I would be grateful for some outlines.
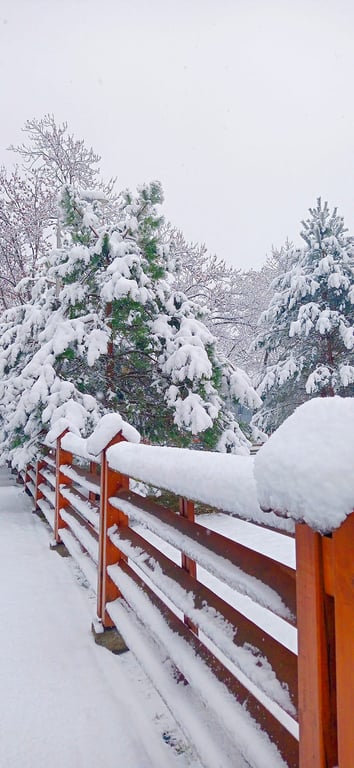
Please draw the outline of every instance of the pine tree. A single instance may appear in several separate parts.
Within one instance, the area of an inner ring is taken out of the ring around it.
[[[148,439],[155,442],[167,441],[176,444],[188,444],[198,433],[200,442],[209,447],[242,450],[247,444],[234,418],[225,405],[224,392],[234,402],[241,400],[252,406],[259,403],[246,375],[217,356],[214,338],[198,317],[193,303],[180,291],[173,288],[175,259],[168,246],[164,245],[161,230],[162,220],[157,210],[163,199],[159,182],[140,187],[135,197],[126,191],[122,196],[115,224],[95,232],[91,225],[91,235],[85,232],[72,214],[74,208],[77,215],[80,206],[68,198],[67,221],[84,247],[91,253],[85,266],[85,274],[91,275],[96,284],[85,299],[85,308],[89,306],[89,298],[96,297],[96,316],[100,317],[100,339],[108,331],[105,361],[97,357],[94,380],[97,392],[97,370],[102,384],[101,401],[105,407],[120,411]],[[81,222],[88,220],[87,207],[83,215],[81,202]],[[68,261],[77,264],[76,256],[71,253]],[[80,282],[80,287],[89,285],[85,276]],[[88,242],[93,236],[97,242],[89,247]],[[73,274],[70,267],[66,278],[72,280]],[[82,312],[82,300],[77,311]],[[95,328],[95,340],[99,329]]]
[[[305,243],[305,248],[288,255],[289,269],[274,281],[272,286],[274,294],[269,306],[261,318],[262,330],[257,343],[264,350],[266,370],[262,377],[258,390],[263,399],[263,406],[257,417],[257,422],[267,429],[272,430],[300,404],[312,396],[354,395],[354,371],[353,358],[354,336],[354,247],[353,238],[348,235],[342,219],[335,208],[331,213],[327,204],[318,199],[316,208],[310,209],[310,216],[303,224],[301,235]]]
[[[248,442],[228,406],[238,400],[254,406],[258,398],[245,374],[217,356],[213,336],[195,314],[193,305],[182,292],[173,289],[173,259],[168,249],[161,241],[161,219],[157,209],[163,199],[160,184],[154,182],[140,188],[135,196],[125,191],[117,204],[114,224],[106,220],[98,197],[94,192],[79,193],[68,187],[64,188],[61,197],[63,242],[61,247],[52,251],[33,290],[32,299],[16,316],[3,318],[6,328],[0,353],[8,395],[12,403],[10,412],[3,414],[2,451],[19,463],[35,451],[36,441],[42,430],[64,416],[82,432],[91,428],[103,412],[118,411],[152,442],[191,445],[198,435],[199,445],[226,451],[247,452]]]

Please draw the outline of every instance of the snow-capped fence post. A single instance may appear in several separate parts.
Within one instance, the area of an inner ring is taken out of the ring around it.
[[[109,499],[117,494],[121,490],[129,490],[129,478],[117,472],[110,469],[107,460],[107,450],[112,446],[125,440],[120,430],[116,435],[101,452],[101,478],[99,548],[97,597],[97,615],[105,628],[113,627],[114,623],[106,610],[106,604],[120,596],[120,592],[109,576],[106,568],[117,562],[117,549],[112,543],[108,534],[109,529],[115,525],[128,525],[128,517],[111,505]],[[118,550],[118,560],[123,556]]]
[[[56,477],[55,500],[54,536],[54,539],[57,544],[61,543],[59,529],[68,527],[67,525],[60,515],[61,510],[68,506],[68,502],[61,493],[60,488],[62,484],[71,484],[71,481],[61,472],[61,466],[72,464],[73,457],[72,453],[63,449],[61,443],[63,437],[70,431],[67,427],[57,439],[56,452]]]

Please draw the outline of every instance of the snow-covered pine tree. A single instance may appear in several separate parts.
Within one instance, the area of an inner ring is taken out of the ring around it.
[[[38,275],[35,283],[24,279],[18,288],[31,296],[30,300],[5,311],[0,321],[0,452],[3,460],[10,459],[19,469],[38,455],[38,442],[54,421],[61,420],[62,428],[69,425],[71,429],[84,432],[93,429],[99,417],[96,401],[79,390],[61,374],[69,339],[77,332],[74,324],[64,324],[61,311],[57,308],[56,289],[43,270],[43,275]]]
[[[312,396],[354,395],[354,243],[336,209],[331,213],[327,203],[323,205],[319,197],[316,208],[310,209],[310,216],[303,224],[301,235],[305,242],[305,247],[288,255],[289,269],[272,283],[274,294],[268,308],[261,317],[262,328],[257,344],[264,350],[266,371],[262,376],[258,391],[263,399],[263,405],[255,420],[265,429],[271,432],[300,404]]]
[[[228,408],[229,402],[238,400],[254,406],[259,401],[243,371],[235,369],[216,355],[214,339],[202,322],[197,319],[192,303],[179,291],[173,290],[173,260],[168,249],[160,243],[160,219],[156,206],[163,201],[160,184],[153,183],[141,187],[136,196],[124,192],[117,207],[115,225],[108,224],[101,215],[99,193],[78,194],[68,187],[64,188],[61,199],[64,237],[62,247],[53,251],[34,290],[31,302],[21,309],[23,315],[4,319],[9,324],[0,351],[0,359],[13,407],[8,413],[3,411],[2,450],[22,465],[35,448],[36,440],[42,429],[65,416],[82,431],[93,426],[100,414],[117,409],[151,441],[175,444],[191,444],[197,435],[201,445],[247,453],[247,440]],[[57,297],[56,288],[60,282],[61,288]]]
[[[87,274],[96,283],[84,300],[85,308],[94,300],[96,314],[101,325],[95,329],[95,340],[99,330],[102,343],[106,332],[107,354],[100,349],[93,370],[93,384],[89,386],[87,379],[79,384],[100,400],[105,408],[117,410],[150,441],[189,444],[197,434],[202,445],[242,451],[247,443],[225,401],[242,401],[255,408],[259,401],[244,372],[236,369],[217,355],[213,336],[199,319],[193,303],[179,290],[174,289],[175,254],[162,241],[162,219],[157,209],[163,199],[160,183],[141,186],[136,197],[125,191],[116,210],[117,219],[113,226],[97,226],[88,213],[91,204],[76,201],[66,192],[67,220],[74,236],[91,254],[79,281],[81,289],[88,286]],[[73,290],[71,263],[76,264],[77,242],[68,259],[59,269],[64,282],[60,301],[65,301],[66,290],[65,283],[69,279],[71,295]],[[82,312],[82,298],[77,311]],[[88,234],[87,222],[91,223]]]

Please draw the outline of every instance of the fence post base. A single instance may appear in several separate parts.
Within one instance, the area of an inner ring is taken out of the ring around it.
[[[104,627],[99,621],[94,621],[91,626],[91,630],[96,644],[105,648],[114,654],[119,655],[128,651],[129,649],[125,642],[123,637],[115,627]]]
[[[60,541],[56,541],[55,539],[52,539],[49,544],[49,548],[54,551],[55,551],[62,557],[70,557],[70,554],[64,543]]]

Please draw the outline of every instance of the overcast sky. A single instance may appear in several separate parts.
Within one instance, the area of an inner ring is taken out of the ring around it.
[[[1,89],[0,162],[10,166],[12,159],[5,147],[21,141],[21,128],[27,119],[53,112],[58,122],[67,121],[72,132],[101,154],[104,176],[117,175],[119,187],[132,187],[146,180],[161,179],[165,192],[164,214],[191,240],[205,242],[209,250],[241,269],[259,266],[274,246],[298,237],[301,220],[320,195],[343,214],[348,227],[354,231],[353,180],[354,150],[354,100],[353,96],[354,52],[354,0],[287,0],[276,2],[263,0],[0,0],[0,75]]]

